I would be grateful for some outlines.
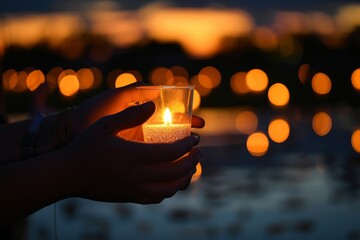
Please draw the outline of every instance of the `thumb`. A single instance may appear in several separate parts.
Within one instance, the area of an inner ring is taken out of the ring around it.
[[[113,115],[109,115],[101,119],[101,125],[103,129],[112,134],[117,133],[122,130],[128,129],[142,124],[154,113],[155,109],[155,104],[151,101],[143,104],[129,107],[122,111]]]

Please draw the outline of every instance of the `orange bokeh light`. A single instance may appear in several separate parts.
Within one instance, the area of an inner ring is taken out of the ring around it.
[[[10,86],[11,80],[13,77],[13,76],[17,74],[15,70],[13,69],[9,69],[5,71],[2,75],[2,84],[3,88],[5,91],[9,91],[11,89]]]
[[[158,67],[154,69],[153,69],[151,73],[150,74],[150,80],[153,85],[172,85],[174,80],[174,76],[172,71],[167,68],[163,67]]]
[[[331,79],[324,73],[316,73],[312,79],[312,87],[315,93],[322,95],[328,94],[330,91],[332,86],[331,81]]]
[[[288,104],[290,98],[290,94],[289,91],[285,85],[280,83],[274,83],[269,89],[268,94],[268,98],[271,103],[276,106],[284,106]]]
[[[268,84],[268,77],[266,73],[263,70],[259,69],[253,69],[249,71],[246,76],[246,83],[249,89],[256,92],[260,92],[265,90],[267,88]]]
[[[307,80],[309,73],[310,69],[310,65],[308,64],[303,64],[299,67],[298,71],[298,75],[299,79],[301,82],[301,83],[305,84]]]
[[[273,141],[277,143],[281,143],[287,140],[289,136],[290,132],[290,127],[287,121],[283,119],[275,119],[269,124],[268,131],[269,136]]]
[[[84,90],[92,88],[94,83],[94,76],[93,72],[90,69],[86,68],[82,68],[84,69],[79,69],[77,72],[77,76],[79,83],[79,88],[82,90]]]
[[[18,74],[16,71],[15,73],[10,76],[8,82],[9,91],[10,90],[15,91],[15,89],[17,86],[19,81]]]
[[[354,150],[358,153],[360,153],[360,129],[358,129],[354,131],[351,138],[351,143]]]
[[[212,89],[203,87],[199,82],[199,80],[198,75],[193,76],[190,80],[190,84],[196,87],[196,89],[200,95],[201,96],[203,97],[209,95]]]
[[[12,75],[11,81],[10,84],[10,88],[12,91],[20,93],[26,91],[28,86],[27,85],[27,79],[28,75],[27,72],[23,71],[19,71],[21,72],[17,72],[17,74]]]
[[[265,50],[270,51],[274,49],[278,46],[279,42],[279,40],[277,34],[271,28],[265,27],[257,27],[254,32],[253,39],[254,44],[258,47]]]
[[[98,68],[95,67],[91,68],[92,73],[94,77],[93,89],[94,88],[96,88],[100,86],[101,85],[103,76],[101,70]]]
[[[328,134],[330,131],[332,127],[332,122],[331,118],[328,113],[322,112],[318,112],[313,118],[312,122],[312,126],[315,133],[320,136],[324,136]]]
[[[353,86],[356,90],[360,90],[360,68],[359,68],[355,70],[354,71],[351,76],[351,81]]]
[[[49,86],[53,88],[58,88],[59,76],[63,71],[64,70],[60,67],[53,67],[46,75],[46,81],[48,85]]]
[[[212,66],[208,66],[201,69],[201,70],[198,75],[198,79],[200,84],[205,88],[214,88],[218,86],[221,82],[221,75],[220,71],[216,68]]]
[[[238,72],[232,75],[234,76],[231,77],[230,84],[231,88],[235,93],[240,94],[245,94],[249,92],[250,90],[247,85],[246,82],[246,77],[247,73],[245,72]]]
[[[245,134],[251,134],[251,133],[255,132],[258,126],[258,118],[255,113],[254,113],[251,111],[243,111],[238,114],[236,118],[236,127],[239,132]]]
[[[27,88],[31,91],[35,91],[40,85],[41,84],[45,82],[45,77],[41,70],[33,70],[27,77],[27,82],[26,80],[27,86]]]
[[[192,109],[195,110],[196,110],[200,107],[201,101],[201,97],[198,91],[195,88],[194,92],[193,101],[193,105]]]
[[[189,77],[188,71],[183,67],[179,66],[174,66],[169,69],[173,74],[173,75],[178,77],[182,77],[186,79],[190,78]]]
[[[133,74],[129,73],[121,73],[117,78],[115,82],[115,88],[118,88],[126,86],[137,81],[135,76]]]
[[[268,150],[269,145],[269,141],[267,137],[264,133],[260,132],[255,132],[248,137],[246,143],[247,149],[251,155],[259,157],[265,155],[265,154]]]
[[[59,89],[61,93],[65,96],[69,97],[75,95],[79,90],[80,85],[78,80],[76,76],[74,75],[67,75],[59,80]]]

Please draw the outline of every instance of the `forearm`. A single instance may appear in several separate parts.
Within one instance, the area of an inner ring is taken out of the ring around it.
[[[26,216],[50,204],[70,196],[70,189],[72,176],[67,167],[67,162],[72,160],[65,156],[66,148],[48,153],[35,158],[0,167],[0,190],[1,194],[0,201],[0,223],[13,221]]]
[[[57,149],[65,145],[68,139],[67,132],[67,127],[70,123],[65,121],[70,121],[63,112],[52,114],[45,117],[42,122],[39,128],[37,133],[36,150],[36,155],[40,155],[47,152]],[[0,153],[0,165],[3,165],[16,162],[23,158],[22,153],[22,142],[25,134],[28,130],[33,119],[23,120],[25,121],[16,122],[11,124],[0,126],[0,142],[1,146]]]
[[[28,129],[32,119],[28,119],[23,121],[5,125],[0,125],[0,146],[1,144],[0,153],[0,166],[4,164],[13,162],[14,161],[20,160],[21,156],[21,142],[24,134]]]

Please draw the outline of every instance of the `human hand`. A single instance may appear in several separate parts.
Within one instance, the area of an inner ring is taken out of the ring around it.
[[[132,105],[140,101],[140,94],[136,87],[144,85],[145,83],[137,82],[124,87],[109,90],[86,101],[73,110],[72,123],[71,122],[72,135],[76,135],[84,129],[99,119],[105,116],[117,113]],[[121,131],[120,136],[130,140],[137,140],[139,141],[143,139],[143,137],[141,125],[132,128]],[[192,127],[197,128],[201,128],[205,126],[205,121],[201,118],[197,116],[192,116]]]
[[[160,202],[165,198],[171,197],[179,190],[186,188],[190,182],[202,154],[199,149],[193,148],[198,142],[198,137],[190,136],[176,142],[167,144],[152,144],[129,140],[116,135],[120,131],[138,126],[149,118],[156,109],[152,101],[141,105],[129,107],[123,111],[102,118],[86,129],[74,139],[72,143],[65,148],[66,153],[65,157],[69,162],[70,196],[75,197],[82,197],[95,200],[114,202],[131,202],[147,204]],[[200,127],[203,123],[203,119],[194,118],[194,125]]]

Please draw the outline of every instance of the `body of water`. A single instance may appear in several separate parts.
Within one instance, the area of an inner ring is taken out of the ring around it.
[[[29,219],[29,239],[53,239],[56,235],[58,239],[197,239],[360,239],[360,202],[359,198],[360,178],[360,155],[352,148],[351,141],[352,135],[360,124],[360,111],[344,106],[322,108],[318,110],[305,110],[295,109],[282,112],[265,109],[251,110],[256,114],[258,123],[255,132],[262,132],[269,137],[268,150],[261,156],[253,156],[249,151],[247,145],[249,134],[242,134],[237,130],[236,120],[240,113],[250,109],[240,108],[218,109],[203,109],[196,113],[207,120],[207,127],[199,132],[202,137],[201,147],[205,153],[202,163],[202,174],[199,180],[193,182],[189,189],[181,192],[157,205],[118,204],[103,203],[80,199],[69,199],[50,206],[32,215]],[[269,123],[279,117],[286,119],[290,127],[290,134],[284,142],[276,143],[271,140],[267,131]],[[314,129],[313,124],[316,113],[323,110],[331,117],[331,128],[325,136],[319,136]]]

